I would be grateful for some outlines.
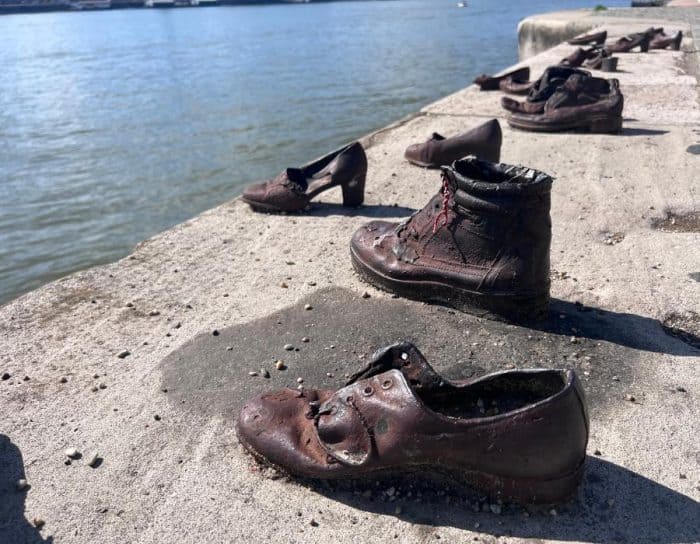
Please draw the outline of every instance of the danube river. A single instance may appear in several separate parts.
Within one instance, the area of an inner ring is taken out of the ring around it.
[[[517,21],[532,13],[596,5],[584,0],[469,0],[467,9],[456,8],[456,0],[403,0],[287,5],[0,15],[0,303],[72,271],[128,255],[135,243],[239,194],[244,184],[274,175],[285,166],[298,164],[395,120],[440,97],[467,85],[477,73],[495,71],[517,61]],[[607,6],[627,6],[628,0],[603,1]]]

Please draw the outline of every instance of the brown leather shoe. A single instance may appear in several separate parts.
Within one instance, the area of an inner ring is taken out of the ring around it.
[[[423,209],[401,224],[374,220],[355,232],[351,242],[351,257],[355,269],[365,280],[382,289],[411,298],[444,304],[463,311],[493,318],[517,321],[542,318],[547,314],[549,298],[549,253],[551,237],[550,202],[551,176],[528,168],[492,163],[469,157],[443,169],[443,188]]]
[[[502,107],[508,111],[516,113],[537,114],[542,113],[544,110],[545,101],[534,102],[524,101],[520,101],[504,96],[501,100]]]
[[[450,164],[456,160],[469,155],[474,155],[482,159],[494,162],[499,160],[502,141],[502,133],[500,125],[496,119],[492,119],[458,136],[446,138],[435,132],[425,143],[410,145],[406,150],[404,156],[410,162],[421,167],[437,167]]]
[[[589,427],[585,396],[574,371],[538,369],[497,372],[474,380],[449,381],[436,373],[415,346],[405,342],[390,346],[375,354],[370,364],[339,390],[282,390],[262,395],[249,401],[242,409],[236,423],[237,434],[244,447],[260,459],[295,476],[318,479],[353,479],[421,472],[431,472],[478,489],[494,499],[525,504],[552,504],[566,501],[574,494],[583,474]]]
[[[511,78],[515,81],[528,81],[530,76],[530,67],[522,67],[497,76],[492,76],[483,74],[474,79],[474,83],[478,85],[484,91],[498,90],[499,88],[500,81],[507,78]]]
[[[678,31],[675,35],[671,36],[666,36],[662,34],[657,34],[651,41],[649,45],[649,49],[665,49],[669,47],[673,50],[679,51],[682,40],[683,35],[682,31]]]
[[[640,47],[640,52],[647,52],[653,35],[651,32],[656,29],[649,29],[646,32],[625,36],[610,44],[604,47],[608,54],[629,52],[636,47]]]
[[[585,61],[594,57],[598,54],[598,49],[594,47],[587,48],[589,49],[578,48],[571,54],[560,61],[559,66],[566,66],[574,68],[581,66]]]
[[[582,36],[569,40],[568,44],[572,45],[603,44],[607,38],[607,31],[600,31],[602,32],[593,33]]]
[[[569,77],[564,85],[559,86],[545,104],[541,114],[511,113],[507,120],[511,126],[524,130],[550,132],[573,130],[584,130],[600,133],[616,133],[622,129],[622,115],[624,100],[619,88],[619,82],[615,79],[606,80],[601,78],[585,77],[577,74]]]
[[[367,168],[367,159],[363,148],[359,141],[337,150],[313,162],[298,168],[289,168],[282,172],[275,178],[266,182],[250,185],[245,189],[241,198],[256,211],[272,213],[301,211],[308,207],[312,199],[320,193],[335,186],[341,186],[344,206],[356,207],[361,205],[364,199],[364,190]]]

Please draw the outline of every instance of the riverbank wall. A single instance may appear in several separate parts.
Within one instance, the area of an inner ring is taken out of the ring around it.
[[[237,198],[139,244],[127,258],[62,278],[0,307],[0,542],[105,543],[200,542],[509,542],[700,542],[700,488],[697,437],[700,433],[699,211],[700,110],[692,50],[697,49],[691,23],[663,18],[667,31],[684,30],[683,50],[620,55],[618,78],[626,101],[621,134],[535,134],[509,129],[496,92],[482,92],[471,86],[423,108],[419,113],[363,138],[369,164],[365,205],[358,209],[343,209],[339,191],[326,192],[308,213],[287,216],[256,214]],[[540,512],[487,502],[477,494],[462,496],[445,487],[421,484],[419,478],[345,486],[301,484],[260,470],[237,442],[232,419],[248,396],[277,387],[341,387],[347,376],[363,366],[374,349],[403,338],[415,341],[438,371],[449,377],[468,377],[506,368],[538,366],[576,368],[589,398],[590,438],[586,478],[573,502]],[[411,166],[402,159],[404,148],[436,132],[452,136],[495,116],[503,125],[502,162],[534,167],[555,176],[552,195],[552,313],[546,321],[526,327],[497,323],[434,306],[394,298],[361,282],[351,269],[348,246],[353,231],[371,219],[402,221],[440,190],[440,173]],[[613,38],[660,24],[661,20],[608,17],[596,20]],[[573,47],[561,44],[526,59],[534,75],[569,54]],[[77,448],[83,459],[67,459],[67,448]],[[276,360],[284,360],[287,370],[276,370]]]

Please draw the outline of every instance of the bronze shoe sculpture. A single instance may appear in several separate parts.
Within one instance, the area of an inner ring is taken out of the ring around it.
[[[272,180],[248,186],[243,193],[242,200],[250,205],[252,209],[259,212],[276,213],[301,211],[308,207],[312,199],[322,192],[337,186],[342,187],[343,206],[356,207],[363,203],[367,166],[367,160],[363,147],[358,141],[339,149],[319,159],[298,168],[288,168]]]
[[[450,381],[437,374],[413,344],[402,341],[376,353],[367,367],[355,375],[340,390],[286,389],[261,395],[248,401],[237,418],[236,431],[242,445],[258,459],[294,476],[316,479],[365,479],[422,472],[475,488],[493,499],[524,504],[554,504],[566,501],[575,493],[584,471],[589,425],[585,397],[581,384],[573,370],[526,369],[498,372],[471,380]]]
[[[568,78],[566,82],[558,87],[546,101],[541,113],[511,113],[508,118],[508,123],[515,128],[532,131],[551,132],[581,130],[599,133],[615,133],[621,130],[624,99],[619,89],[619,80],[587,77],[576,74]]]
[[[557,65],[548,67],[543,73],[540,78],[532,83],[525,102],[519,102],[508,97],[502,97],[501,102],[502,106],[507,110],[512,112],[531,113],[543,113],[546,100],[550,98],[559,87],[564,84],[571,75],[578,74],[585,77],[591,77],[590,72],[574,68]]]
[[[654,29],[649,29],[651,30],[642,33],[634,34],[629,36],[625,36],[610,44],[605,46],[605,49],[608,54],[629,52],[634,48],[639,47],[641,52],[648,52],[652,34],[649,32]]]
[[[682,31],[678,31],[672,36],[667,36],[663,34],[656,34],[650,43],[649,48],[652,49],[665,49],[670,47],[673,50],[678,51],[680,47],[682,41],[683,35]]]
[[[492,119],[458,136],[446,138],[435,132],[426,142],[409,146],[406,150],[404,156],[410,163],[423,167],[437,167],[452,163],[456,160],[469,155],[474,155],[482,159],[494,162],[499,160],[502,141],[502,133],[500,125],[496,119]]]
[[[498,90],[500,82],[505,79],[509,78],[515,81],[528,81],[530,74],[530,67],[522,67],[497,76],[492,76],[483,74],[474,79],[473,83],[477,84],[483,92],[484,91]]]
[[[568,44],[573,45],[582,45],[595,44],[600,45],[604,43],[607,38],[607,31],[598,32],[589,34],[568,40]]]
[[[587,48],[589,49],[578,48],[571,54],[560,61],[559,65],[575,68],[581,66],[584,62],[597,56],[598,54],[598,48],[594,47]]]
[[[401,224],[383,221],[371,221],[353,234],[350,250],[354,268],[363,279],[382,289],[409,298],[443,304],[462,311],[501,320],[520,321],[544,318],[548,313],[550,278],[549,256],[551,236],[550,203],[551,176],[529,168],[492,163],[469,157],[442,168],[443,187],[423,208]]]
[[[510,94],[528,94],[528,100],[541,100],[544,95],[550,96],[557,87],[565,82],[568,77],[574,74],[581,74],[590,76],[589,72],[568,66],[560,65],[557,65],[546,68],[541,77],[534,81],[524,82],[515,82],[508,77],[500,82],[500,90]]]

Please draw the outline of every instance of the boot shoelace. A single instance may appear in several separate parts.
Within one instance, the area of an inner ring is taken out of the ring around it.
[[[435,218],[433,226],[433,234],[437,233],[441,227],[447,225],[449,221],[448,210],[451,193],[448,178],[444,170],[442,173],[442,202],[440,211]],[[444,218],[444,223],[440,220]]]

